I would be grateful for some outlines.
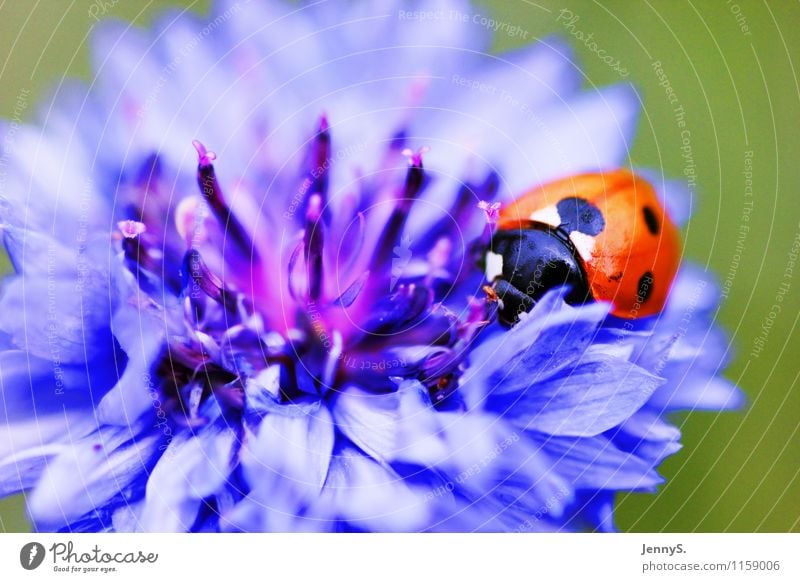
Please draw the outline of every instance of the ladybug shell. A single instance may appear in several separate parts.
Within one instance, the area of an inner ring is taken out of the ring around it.
[[[680,260],[680,240],[677,228],[670,220],[651,185],[645,180],[627,170],[620,169],[612,172],[575,175],[555,181],[527,192],[500,210],[497,228],[506,230],[523,228],[532,221],[546,224],[566,232],[580,257],[591,293],[595,300],[609,301],[613,304],[612,315],[629,319],[658,314],[663,308]]]

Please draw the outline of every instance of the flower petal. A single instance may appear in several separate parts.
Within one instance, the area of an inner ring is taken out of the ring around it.
[[[197,517],[202,500],[219,492],[226,482],[234,464],[234,446],[237,434],[222,422],[200,429],[195,436],[184,433],[175,437],[164,452],[148,480],[146,498],[141,517],[141,527],[144,531],[157,532],[183,532],[190,531]]]
[[[531,385],[531,389],[490,395],[486,407],[501,414],[515,426],[556,435],[592,437],[621,423],[642,407],[662,381],[632,363],[600,354],[590,354],[569,371],[562,371],[557,378]]]
[[[31,517],[38,529],[51,531],[67,527],[83,515],[108,505],[114,498],[125,498],[135,486],[143,487],[143,480],[157,450],[159,435],[153,435],[139,439],[132,438],[136,428],[105,428],[92,435],[63,446],[61,452],[52,460],[48,462],[45,470],[33,492],[28,495],[28,506]]]
[[[334,430],[330,412],[317,404],[306,406],[289,405],[264,416],[257,434],[249,437],[242,452],[242,464],[247,482],[253,486],[247,497],[225,520],[235,528],[247,531],[287,531],[325,528],[324,523],[314,523],[314,519],[325,521],[325,514],[318,516],[311,510],[315,505],[328,475],[334,443]]]
[[[347,448],[340,451],[332,460],[321,503],[330,504],[337,517],[358,528],[373,531],[399,531],[406,532],[419,530],[427,523],[430,509],[426,503],[422,491],[410,487],[403,478],[352,448]]]
[[[542,448],[552,460],[552,470],[562,476],[576,489],[599,490],[603,489],[632,490],[651,490],[663,481],[655,471],[653,465],[634,455],[620,451],[606,437],[598,435],[590,438],[556,437],[535,433],[531,435],[540,443]]]

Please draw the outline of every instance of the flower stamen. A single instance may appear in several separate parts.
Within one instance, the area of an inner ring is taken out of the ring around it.
[[[373,271],[379,271],[381,266],[389,264],[394,249],[399,241],[413,203],[423,186],[425,175],[421,156],[430,149],[425,147],[414,152],[409,149],[404,150],[403,154],[409,157],[409,166],[401,196],[397,199],[395,207],[384,229],[371,263]]]
[[[257,258],[257,253],[252,240],[241,223],[232,212],[225,202],[223,193],[215,172],[212,162],[216,159],[216,153],[207,150],[205,146],[197,140],[193,140],[193,144],[198,154],[198,160],[197,177],[201,192],[226,233],[229,234],[238,252],[247,257]]]
[[[187,285],[191,280],[191,284],[206,295],[218,303],[224,306],[226,310],[233,314],[238,313],[238,305],[235,293],[229,290],[219,278],[209,270],[202,257],[196,249],[191,249],[184,255],[184,270],[187,275],[186,280]],[[189,296],[195,298],[196,294],[192,291]]]
[[[308,287],[308,295],[309,301],[317,301],[321,295],[322,291],[323,261],[323,231],[320,219],[322,215],[322,196],[315,194],[309,198],[305,221],[304,246],[304,256],[306,264]]]
[[[323,209],[326,206],[329,177],[329,168],[331,157],[331,139],[327,117],[323,114],[320,119],[318,132],[315,137],[314,141],[313,156],[313,162],[314,166],[311,172],[312,183],[308,190],[312,195],[318,195],[321,199]]]

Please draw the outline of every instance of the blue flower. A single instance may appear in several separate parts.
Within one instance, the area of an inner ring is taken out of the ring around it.
[[[450,0],[424,4],[324,2],[309,6],[220,2],[205,22],[169,12],[147,34],[122,23],[103,23],[93,34],[94,79],[60,86],[35,125],[4,124],[2,144],[2,232],[15,274],[6,279],[0,307],[0,375],[4,427],[0,447],[0,494],[26,491],[30,516],[39,531],[555,531],[613,528],[613,498],[616,491],[653,491],[660,482],[657,464],[680,448],[680,434],[664,416],[676,409],[726,409],[741,404],[739,391],[720,377],[727,352],[725,338],[713,324],[717,290],[707,273],[683,267],[662,315],[628,324],[614,319],[605,303],[569,307],[561,289],[550,292],[511,330],[499,326],[475,259],[498,201],[559,176],[617,167],[625,158],[637,115],[638,96],[626,85],[579,93],[580,75],[566,46],[550,38],[508,55],[488,54],[488,30],[467,4]],[[688,202],[680,187],[653,177],[674,220],[686,219]]]

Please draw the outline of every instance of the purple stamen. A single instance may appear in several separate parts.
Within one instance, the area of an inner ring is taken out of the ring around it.
[[[149,271],[155,271],[156,267],[155,263],[144,245],[141,236],[146,231],[146,227],[144,223],[133,220],[118,221],[117,225],[122,235],[122,248],[126,259],[131,266],[135,265],[137,276],[139,267]]]
[[[474,200],[478,198],[486,201],[494,198],[498,190],[499,180],[496,173],[490,172],[481,184],[464,183],[459,190],[455,200],[448,213],[441,217],[430,230],[431,233],[445,233],[456,246],[460,246],[452,227],[455,223],[461,230],[469,231],[476,219],[474,211],[475,207]],[[489,202],[480,202],[478,206],[482,208],[489,208]],[[484,244],[482,240],[477,244]]]
[[[352,283],[348,287],[337,299],[332,302],[332,305],[340,307],[349,307],[356,299],[359,295],[369,277],[369,271],[365,271]]]
[[[144,223],[132,220],[124,220],[117,223],[117,225],[124,238],[128,239],[135,238],[146,231],[146,227]]]
[[[422,187],[425,175],[423,168],[422,157],[429,149],[425,147],[414,152],[409,149],[404,150],[403,154],[409,157],[409,167],[401,197],[397,199],[395,207],[387,223],[372,260],[373,271],[379,272],[382,265],[389,264],[393,250],[399,241],[411,208]]]
[[[473,242],[471,250],[472,254],[476,256],[481,254],[483,250],[490,247],[492,238],[494,235],[496,224],[499,218],[499,211],[501,204],[497,202],[492,203],[482,200],[478,204],[478,208],[484,212],[486,221],[482,232],[476,241]]]
[[[312,182],[308,191],[311,196],[318,195],[322,198],[322,208],[326,206],[329,178],[329,169],[331,162],[331,139],[327,117],[323,114],[320,119],[318,132],[314,140],[312,159],[313,166],[310,172]],[[329,219],[326,212],[326,221]]]
[[[227,206],[212,163],[216,158],[216,153],[209,151],[199,140],[193,140],[193,144],[198,154],[198,168],[197,172],[198,182],[202,193],[218,220],[224,228],[226,234],[229,234],[239,252],[245,256],[252,256],[257,259],[257,252],[250,237],[243,226]]]
[[[500,203],[498,202],[490,203],[486,201],[482,200],[478,204],[478,208],[484,211],[486,218],[487,224],[494,225],[497,221],[499,217],[499,213]]]
[[[474,214],[474,201],[476,198],[480,199],[478,205],[487,215],[491,213],[493,222],[496,222],[499,203],[491,203],[491,200],[495,198],[499,188],[499,179],[496,173],[492,172],[485,179],[481,184],[466,184],[460,189],[455,202],[451,211],[454,220],[459,224],[466,224]]]
[[[147,269],[151,262],[148,260],[148,256],[145,249],[140,244],[140,239],[137,237],[124,237],[122,240],[122,246],[125,258],[132,266],[135,265],[135,274],[138,274],[138,268],[141,267]]]
[[[206,167],[212,165],[212,161],[216,160],[216,155],[213,151],[208,151],[206,147],[198,140],[193,140],[192,144],[195,148],[198,154],[199,158],[199,165],[202,167]]]
[[[320,220],[322,213],[322,196],[314,194],[309,199],[305,222],[304,246],[308,285],[308,296],[310,301],[318,300],[322,291],[323,259],[322,251],[323,247],[323,226]]]
[[[297,282],[298,276],[295,275],[295,269],[301,252],[304,248],[304,242],[300,241],[296,245],[291,254],[287,266],[288,279],[287,288],[293,300],[297,300],[300,295],[298,281]],[[304,233],[301,233],[304,237]]]
[[[356,243],[350,245],[349,251],[350,255],[344,263],[344,267],[340,268],[340,272],[346,273],[351,272],[356,262],[361,255],[361,252],[364,247],[364,243],[366,236],[366,221],[363,212],[358,212],[356,218],[358,222],[358,228],[357,233],[352,239]]]
[[[410,166],[422,168],[422,156],[430,151],[430,147],[424,146],[419,148],[415,151],[410,148],[405,148],[402,152],[403,155],[409,158]]]
[[[202,257],[196,249],[191,249],[184,255],[184,272],[188,275],[185,279],[187,286],[192,286],[188,290],[190,297],[196,298],[196,291],[201,291],[210,298],[224,306],[226,310],[232,313],[237,313],[237,303],[235,294],[226,288],[222,280],[209,270]]]

